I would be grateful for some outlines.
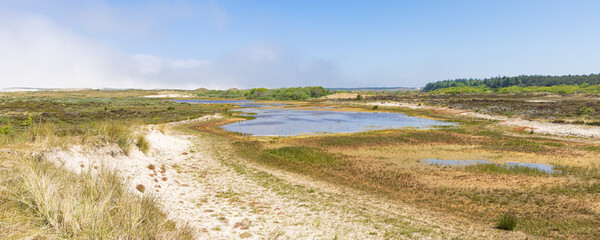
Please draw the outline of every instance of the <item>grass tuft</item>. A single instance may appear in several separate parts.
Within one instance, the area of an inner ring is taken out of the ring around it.
[[[505,213],[498,218],[497,227],[499,229],[512,231],[516,227],[518,220],[517,216],[515,214],[511,213]]]
[[[150,148],[151,147],[149,142],[144,135],[139,135],[136,139],[136,146],[145,154],[149,152]]]

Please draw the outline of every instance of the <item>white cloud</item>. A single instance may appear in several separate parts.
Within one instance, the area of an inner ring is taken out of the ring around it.
[[[295,50],[273,44],[255,44],[226,53],[212,60],[184,59],[168,59],[146,54],[128,55],[112,47],[101,44],[74,32],[60,27],[51,20],[41,15],[25,14],[17,12],[0,11],[0,54],[0,72],[1,88],[12,87],[29,87],[74,88],[86,87],[99,88],[105,87],[118,88],[191,88],[206,87],[210,88],[251,87],[273,87],[315,85],[323,85],[335,78],[336,68],[333,62],[320,59],[310,59]]]

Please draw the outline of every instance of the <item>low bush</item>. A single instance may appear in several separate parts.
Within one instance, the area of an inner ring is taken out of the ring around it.
[[[6,126],[1,126],[0,129],[0,134],[4,134],[4,135],[8,134],[12,132],[12,126],[10,125],[4,125]]]
[[[145,136],[141,135],[139,135],[136,139],[136,146],[144,153],[148,153],[148,152],[150,149],[150,144],[148,140],[147,140]]]
[[[497,226],[495,226],[499,229],[512,231],[516,227],[518,220],[517,216],[515,214],[511,213],[505,213],[498,218]]]
[[[582,104],[578,106],[576,111],[576,115],[586,115],[593,114],[595,111],[596,110],[583,104]]]

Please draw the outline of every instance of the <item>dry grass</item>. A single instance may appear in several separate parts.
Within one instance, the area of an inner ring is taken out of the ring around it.
[[[348,134],[285,138],[256,139],[225,132],[216,127],[218,123],[199,125],[195,129],[229,138],[240,157],[293,172],[305,174],[318,179],[349,186],[408,204],[467,218],[473,221],[495,224],[498,218],[510,208],[519,219],[519,230],[538,236],[566,238],[598,237],[600,233],[596,227],[599,222],[597,206],[599,179],[592,177],[597,168],[591,164],[597,155],[598,144],[583,143],[542,138],[531,134],[514,136],[505,134],[505,129],[499,129],[487,121],[461,122],[461,127],[454,129],[418,130],[411,129],[387,130]],[[427,166],[418,162],[423,158],[453,159],[493,159],[498,163],[509,161],[556,164],[575,167],[581,171],[562,170],[562,174],[547,175],[532,171],[516,171],[490,172],[458,167],[445,167]],[[592,181],[588,184],[569,185],[570,181]]]
[[[147,153],[148,153],[151,147],[150,143],[149,142],[144,135],[138,135],[136,139],[136,145],[140,150],[141,151],[146,154]]]
[[[40,160],[32,160],[30,156],[49,150],[79,145],[86,147],[95,147],[117,144],[126,154],[135,145],[146,153],[151,148],[145,138],[134,134],[141,125],[162,123],[199,117],[221,111],[226,111],[227,107],[185,104],[139,97],[158,93],[156,91],[49,91],[29,93],[0,93],[0,239],[42,238],[107,239],[191,239],[191,231],[184,226],[179,231],[173,222],[168,221],[151,196],[142,196],[138,189],[133,193],[126,191],[114,172],[102,170],[97,174],[86,173],[77,175]],[[164,133],[168,129],[158,124],[157,129]]]
[[[13,212],[20,221],[10,220],[14,223],[7,225],[26,235],[55,235],[61,238],[88,239],[192,239],[193,235],[191,230],[185,228],[177,229],[175,223],[167,219],[165,214],[156,207],[155,200],[151,195],[140,196],[125,190],[120,180],[115,172],[103,169],[94,174],[90,171],[77,175],[58,167],[39,158],[27,158],[19,161],[15,161],[13,167],[19,171],[7,178],[6,173],[2,173],[2,188],[0,193],[2,212]],[[5,222],[7,217],[3,213],[0,222]]]

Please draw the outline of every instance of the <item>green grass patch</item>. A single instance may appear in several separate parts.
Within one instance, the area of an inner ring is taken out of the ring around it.
[[[309,147],[301,146],[294,146],[292,147],[285,147],[273,149],[267,149],[263,150],[263,155],[269,159],[274,160],[281,162],[292,162],[295,164],[299,163],[317,167],[332,167],[337,166],[344,163],[336,156],[321,150]]]
[[[516,215],[512,213],[506,213],[502,215],[498,219],[496,227],[499,229],[512,231],[513,230],[514,230],[517,225],[518,221],[518,219]]]

